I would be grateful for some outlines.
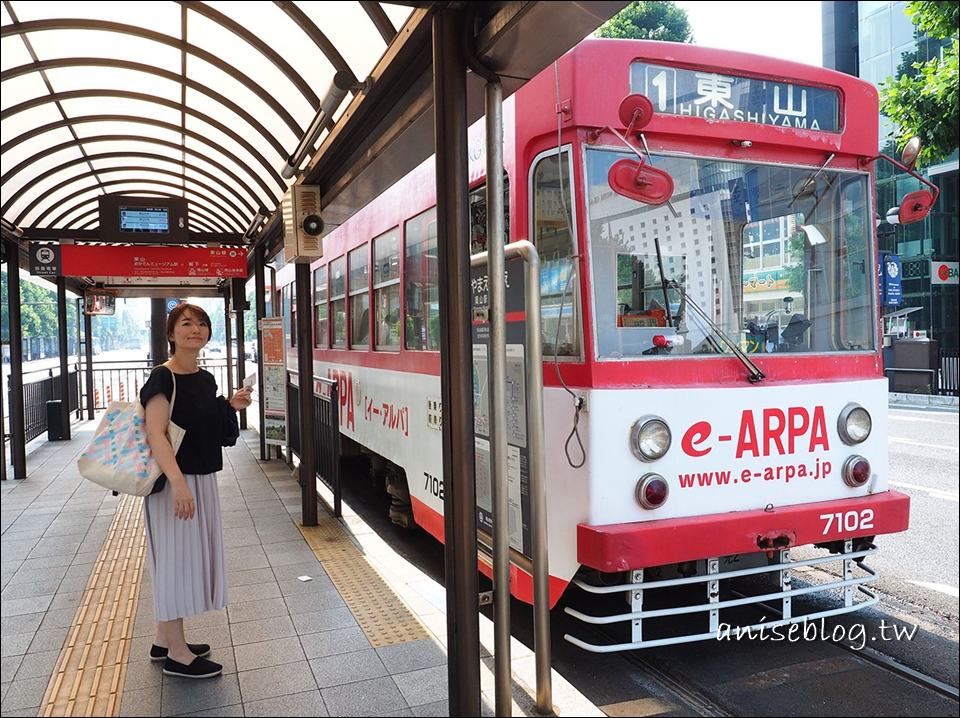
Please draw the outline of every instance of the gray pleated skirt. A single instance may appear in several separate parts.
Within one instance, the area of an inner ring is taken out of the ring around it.
[[[185,474],[185,478],[195,498],[196,514],[192,520],[176,519],[173,511],[172,492],[169,481],[160,492],[144,497],[144,510],[147,545],[147,558],[153,582],[155,621],[170,621],[224,608],[229,603],[220,502],[216,473],[204,475]]]

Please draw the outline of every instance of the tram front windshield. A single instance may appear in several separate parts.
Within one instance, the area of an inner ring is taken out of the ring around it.
[[[875,273],[872,263],[869,176],[865,173],[652,155],[652,165],[671,174],[675,187],[670,202],[654,207],[617,194],[607,182],[608,171],[615,160],[636,155],[603,149],[589,149],[586,154],[587,202],[592,275],[595,345],[599,359],[648,358],[669,355],[715,355],[729,352],[732,342],[748,353],[844,352],[876,349]]]

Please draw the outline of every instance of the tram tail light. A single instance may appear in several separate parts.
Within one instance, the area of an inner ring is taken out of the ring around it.
[[[862,487],[870,479],[871,471],[871,467],[869,461],[862,456],[856,455],[852,455],[845,460],[842,469],[842,476],[845,483],[849,486],[855,488]]]
[[[650,473],[643,476],[638,482],[636,486],[635,495],[638,502],[644,509],[656,509],[663,505],[666,501],[669,495],[669,486],[666,480],[660,475],[654,473]]]

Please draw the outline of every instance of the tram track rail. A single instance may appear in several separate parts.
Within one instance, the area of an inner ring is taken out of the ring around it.
[[[878,666],[898,675],[914,683],[960,703],[960,689],[950,685],[934,677],[909,667],[893,658],[867,646],[859,648],[844,642],[837,641],[832,644],[855,655],[860,659]]]
[[[770,674],[780,674],[782,682],[793,686],[789,692],[793,701],[803,701],[804,687],[809,686],[813,692],[818,683],[808,681],[810,674],[835,670],[845,660],[831,653],[833,648],[840,649],[844,656],[854,656],[858,667],[868,666],[870,670],[881,672],[868,681],[864,694],[871,694],[870,685],[887,685],[891,683],[890,675],[895,675],[916,687],[918,693],[931,693],[949,700],[954,707],[939,715],[956,715],[956,706],[960,701],[960,689],[868,646],[857,645],[841,640],[825,640],[814,649],[814,654],[797,655],[798,661],[785,667],[771,665]],[[616,653],[627,664],[643,672],[644,676],[682,703],[698,716],[737,716],[787,714],[788,706],[777,707],[773,696],[762,712],[748,712],[733,699],[725,700],[723,695],[735,694],[749,686],[759,687],[770,678],[762,673],[737,677],[733,674],[717,682],[717,692],[706,690],[691,677],[698,668],[691,666],[690,674],[680,670],[669,661],[663,661],[658,648]],[[615,641],[615,637],[602,626],[585,626],[579,623],[579,632],[601,641]],[[830,694],[810,692],[808,704],[831,703],[837,697]],[[883,714],[882,699],[878,692],[876,705],[863,705],[866,714]],[[680,649],[690,650],[698,644],[687,644]],[[837,708],[835,715],[844,715],[842,708]]]

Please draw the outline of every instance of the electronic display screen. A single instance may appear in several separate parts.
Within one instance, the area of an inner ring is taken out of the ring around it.
[[[119,227],[121,232],[140,233],[165,234],[169,232],[169,211],[167,207],[141,207],[121,205],[119,209]]]
[[[189,242],[187,199],[179,197],[154,197],[112,194],[106,194],[99,197],[99,229],[101,241],[131,244],[185,244]]]

